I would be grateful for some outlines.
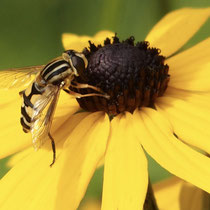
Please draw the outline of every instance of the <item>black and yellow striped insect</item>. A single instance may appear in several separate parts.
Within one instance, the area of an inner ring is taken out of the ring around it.
[[[55,143],[53,138],[50,133],[50,130],[54,113],[59,96],[60,90],[64,89],[68,89],[67,91],[75,97],[100,96],[107,98],[110,98],[105,94],[98,88],[87,84],[80,84],[75,82],[74,85],[72,83],[73,79],[78,76],[80,73],[84,72],[88,64],[87,60],[83,54],[72,50],[67,50],[59,57],[53,60],[46,65],[30,67],[0,71],[0,88],[8,88],[17,87],[27,82],[31,77],[34,73],[36,75],[35,78],[29,86],[24,90],[19,93],[23,97],[23,102],[21,108],[21,116],[20,121],[24,132],[31,132],[33,145],[36,150],[41,147],[41,146],[47,139],[51,140],[53,152],[53,160],[51,166],[55,163],[56,155]],[[74,92],[69,89],[70,86],[78,88],[91,88],[101,93],[94,93],[82,95]]]

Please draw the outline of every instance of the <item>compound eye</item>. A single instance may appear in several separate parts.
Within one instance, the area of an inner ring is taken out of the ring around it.
[[[74,50],[67,50],[63,52],[66,53],[70,56],[70,57],[74,55],[75,55],[75,54]]]
[[[72,62],[72,63],[74,67],[78,72],[79,74],[83,72],[84,72],[85,68],[85,64],[84,60],[80,57],[76,56],[74,56],[71,58]]]

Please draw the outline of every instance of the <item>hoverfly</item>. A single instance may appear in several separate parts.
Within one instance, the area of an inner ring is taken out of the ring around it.
[[[0,88],[8,88],[17,87],[24,84],[30,79],[32,75],[36,75],[35,78],[29,86],[24,90],[19,93],[23,98],[23,102],[21,108],[21,116],[20,121],[25,133],[31,132],[32,136],[32,140],[35,150],[41,147],[42,144],[48,139],[50,138],[53,152],[53,160],[50,166],[54,164],[56,157],[56,152],[55,143],[53,138],[50,133],[50,129],[52,124],[52,121],[55,110],[59,96],[59,94],[62,89],[74,96],[78,98],[82,97],[95,96],[100,96],[104,97],[108,99],[110,97],[105,94],[97,87],[86,84],[82,84],[74,82],[74,86],[72,83],[73,79],[79,76],[79,72],[80,73],[84,72],[88,64],[88,62],[84,55],[84,54],[77,52],[73,50],[67,50],[59,57],[53,60],[46,65],[36,66],[23,68],[13,69],[9,69],[4,71],[0,71]],[[90,88],[99,92],[100,93],[93,93],[82,95],[78,93],[72,91],[68,89],[70,86],[78,88]]]

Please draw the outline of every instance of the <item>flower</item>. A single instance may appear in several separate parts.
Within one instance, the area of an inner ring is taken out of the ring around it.
[[[203,197],[204,191],[203,191],[198,188],[197,188],[189,183],[187,183],[180,179],[173,176],[169,178],[156,183],[152,186],[157,204],[158,204],[158,208],[162,210],[169,210],[167,209],[174,210],[186,209],[191,210],[195,209],[197,210],[201,210],[203,206]],[[98,199],[94,198],[86,198],[83,202],[79,210],[100,210],[100,202]]]
[[[19,109],[21,102],[18,96],[19,89],[9,90],[1,90],[0,94],[2,99],[0,112],[3,119],[0,123],[1,129],[0,151],[1,157],[5,157],[16,152],[20,152],[12,158],[13,167],[0,182],[0,206],[2,210],[9,209],[33,210],[60,209],[76,209],[84,195],[89,182],[100,161],[105,157],[104,168],[104,178],[102,202],[102,210],[121,209],[142,209],[147,189],[148,182],[147,161],[144,150],[148,153],[161,165],[172,173],[210,193],[209,172],[210,159],[193,148],[197,148],[210,154],[209,110],[209,93],[210,89],[209,76],[210,38],[205,40],[191,48],[173,56],[199,29],[209,17],[210,9],[194,9],[186,8],[169,13],[153,28],[145,40],[149,41],[151,47],[160,48],[163,55],[169,58],[165,61],[169,67],[170,81],[167,88],[162,97],[156,98],[154,105],[155,109],[150,107],[137,108],[134,113],[124,112],[116,115],[111,122],[108,116],[104,111],[94,112],[77,112],[81,109],[73,97],[63,91],[60,96],[53,123],[52,134],[56,141],[57,157],[54,167],[48,167],[52,160],[52,152],[50,140],[37,153],[31,148],[30,137],[22,132],[19,120]],[[70,34],[63,34],[63,42],[66,49],[74,47],[77,51],[86,46],[86,41],[91,40],[95,45],[102,42],[105,38],[113,36],[112,32],[103,31],[92,37],[81,37]],[[155,49],[156,54],[160,53]]]
[[[159,209],[164,210],[176,210],[185,209],[192,210],[194,209],[199,210],[204,209],[208,209],[207,205],[205,208],[204,195],[205,192],[196,187],[189,183],[187,183],[180,179],[176,177],[172,177],[154,184],[153,187],[154,192],[155,196]]]

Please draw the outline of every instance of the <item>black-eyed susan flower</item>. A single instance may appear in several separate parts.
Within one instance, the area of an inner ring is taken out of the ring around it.
[[[63,41],[65,49],[82,50],[89,45],[87,43],[90,39],[90,49],[83,50],[89,61],[88,68],[80,80],[97,86],[110,95],[110,100],[101,99],[97,97],[76,100],[70,95],[64,92],[61,95],[53,123],[52,134],[56,142],[57,158],[53,167],[48,167],[52,160],[52,154],[50,142],[46,143],[37,153],[31,147],[30,136],[22,132],[21,126],[19,122],[19,111],[21,102],[18,95],[19,89],[4,91],[0,91],[2,100],[0,113],[2,118],[0,124],[1,128],[0,139],[1,143],[0,152],[1,157],[5,157],[16,152],[20,152],[10,161],[13,167],[0,182],[0,209],[52,210],[77,209],[92,176],[100,161],[104,158],[104,178],[102,202],[102,210],[115,210],[142,209],[146,194],[148,182],[147,162],[145,151],[151,155],[158,163],[172,173],[210,193],[209,177],[210,173],[210,159],[193,148],[197,148],[210,154],[209,107],[210,84],[209,80],[210,70],[210,39],[205,40],[191,48],[173,56],[199,29],[209,17],[210,9],[183,9],[171,13],[164,17],[151,31],[145,40],[149,42],[150,46],[145,42],[135,43],[132,37],[121,43],[113,33],[104,31],[99,33],[94,37],[81,37],[70,34],[63,34]],[[114,36],[114,41],[108,38]],[[82,108],[84,112],[77,112]]]
[[[171,177],[167,179],[154,184],[153,187],[154,192],[155,196],[159,209],[164,210],[178,210],[183,209],[192,210],[196,209],[197,210],[208,209],[209,205],[208,200],[206,200],[207,202],[206,203],[204,197],[205,192],[189,183],[186,182],[182,180],[177,177]],[[206,194],[208,198],[208,194],[206,193]]]
[[[193,210],[197,210],[208,209],[208,205],[205,208],[203,200],[203,195],[205,192],[189,183],[186,182],[182,180],[177,177],[171,177],[169,178],[156,183],[152,186],[158,206],[159,209],[164,210],[178,210],[182,209]],[[100,202],[98,199],[94,198],[86,198],[83,202],[79,209],[80,210],[100,210]]]

